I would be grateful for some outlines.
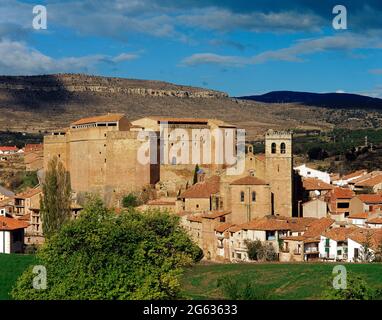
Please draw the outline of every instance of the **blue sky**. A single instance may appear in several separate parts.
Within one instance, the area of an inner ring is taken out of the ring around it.
[[[214,0],[72,0],[68,1],[48,0],[0,0],[0,74],[17,75],[48,74],[62,72],[83,73],[130,78],[161,80],[181,84],[205,87],[224,91],[233,96],[263,93],[274,90],[288,90],[322,92],[342,91],[382,97],[382,0],[365,1],[255,0],[242,1]],[[32,7],[40,4],[45,5],[48,13],[48,30],[33,30],[32,25],[33,16]],[[332,10],[336,4],[343,4],[348,10],[348,30],[335,30],[332,26],[333,15]]]

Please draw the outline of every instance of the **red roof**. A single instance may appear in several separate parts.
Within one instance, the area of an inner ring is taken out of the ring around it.
[[[356,196],[363,202],[366,203],[372,203],[377,204],[382,203],[382,195],[380,194],[361,194],[359,195]]]
[[[233,224],[229,223],[221,223],[216,226],[214,230],[221,233],[225,231],[234,226]]]
[[[321,219],[313,221],[308,227],[304,234],[303,233],[304,237],[310,238],[314,238],[319,236],[331,226],[335,221],[335,220],[328,218],[321,218]]]
[[[304,189],[309,191],[318,190],[330,190],[334,188],[334,186],[324,182],[324,181],[321,180],[316,178],[304,178],[303,181],[303,187]]]
[[[229,184],[232,185],[266,185],[269,184],[265,182],[265,181],[255,177],[251,176],[247,176],[242,178],[241,178],[234,181]]]
[[[375,217],[377,218],[372,218],[367,220],[367,223],[376,224],[382,224],[382,218],[380,217]]]
[[[214,194],[218,193],[220,189],[220,177],[216,176],[214,176],[202,182],[197,183],[192,186],[181,194],[179,198],[210,198],[211,195]]]
[[[361,213],[357,213],[349,215],[348,218],[353,219],[367,219],[369,215],[369,213],[367,212],[359,212]]]
[[[335,187],[331,192],[331,198],[332,200],[337,199],[351,199],[354,195],[355,194],[352,190],[348,189],[341,188],[339,187]]]
[[[3,231],[10,231],[14,230],[27,228],[29,225],[28,223],[12,218],[11,218],[0,216],[0,230]]]
[[[26,152],[39,151],[43,150],[43,144],[26,144],[24,150]]]
[[[124,114],[108,114],[106,115],[98,116],[86,118],[81,119],[73,123],[72,125],[79,125],[95,123],[100,122],[117,122],[121,120],[124,116]]]
[[[347,180],[355,178],[363,175],[367,173],[367,171],[365,170],[359,170],[354,172],[353,172],[346,175],[342,177],[343,180]]]
[[[367,187],[373,187],[377,184],[382,183],[382,174],[380,175],[378,175],[365,180],[363,180],[355,184],[356,186]]]
[[[280,220],[272,218],[259,218],[261,219],[256,219],[252,220],[247,223],[240,225],[241,229],[248,230],[256,230],[267,231],[286,230],[290,230],[290,227],[287,221],[283,220]]]
[[[16,153],[19,149],[15,146],[0,146],[0,151],[6,152],[7,151],[16,151]]]

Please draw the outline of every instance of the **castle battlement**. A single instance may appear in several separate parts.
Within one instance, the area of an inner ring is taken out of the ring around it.
[[[292,131],[284,130],[286,131],[281,130],[277,131],[271,129],[266,132],[266,137],[273,138],[281,138],[283,139],[288,138],[292,138],[293,133]]]

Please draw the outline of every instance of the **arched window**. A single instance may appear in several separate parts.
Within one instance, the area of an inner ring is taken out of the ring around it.
[[[280,152],[281,154],[285,154],[286,152],[286,147],[285,143],[281,143],[280,148]]]
[[[177,158],[176,157],[172,157],[172,162],[171,160],[172,164],[172,165],[176,165],[176,162]]]
[[[271,153],[274,154],[276,153],[276,143],[272,143],[271,146]]]
[[[243,202],[244,202],[244,193],[245,192],[241,191],[240,196],[240,201]]]
[[[255,202],[256,200],[256,193],[254,190],[252,193],[252,202]]]

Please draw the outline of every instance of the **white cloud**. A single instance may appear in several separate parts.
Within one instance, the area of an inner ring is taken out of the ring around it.
[[[99,54],[77,57],[53,58],[44,54],[39,51],[27,46],[25,43],[16,41],[6,40],[0,40],[0,73],[10,75],[23,75],[40,74],[66,72],[85,72],[92,71],[98,64],[106,62],[117,63],[138,58],[138,54],[133,54],[123,53],[115,57]]]
[[[204,64],[217,64],[229,66],[242,66],[248,63],[247,59],[236,56],[229,56],[219,55],[211,53],[198,53],[186,58],[182,60],[182,64],[190,66]]]

